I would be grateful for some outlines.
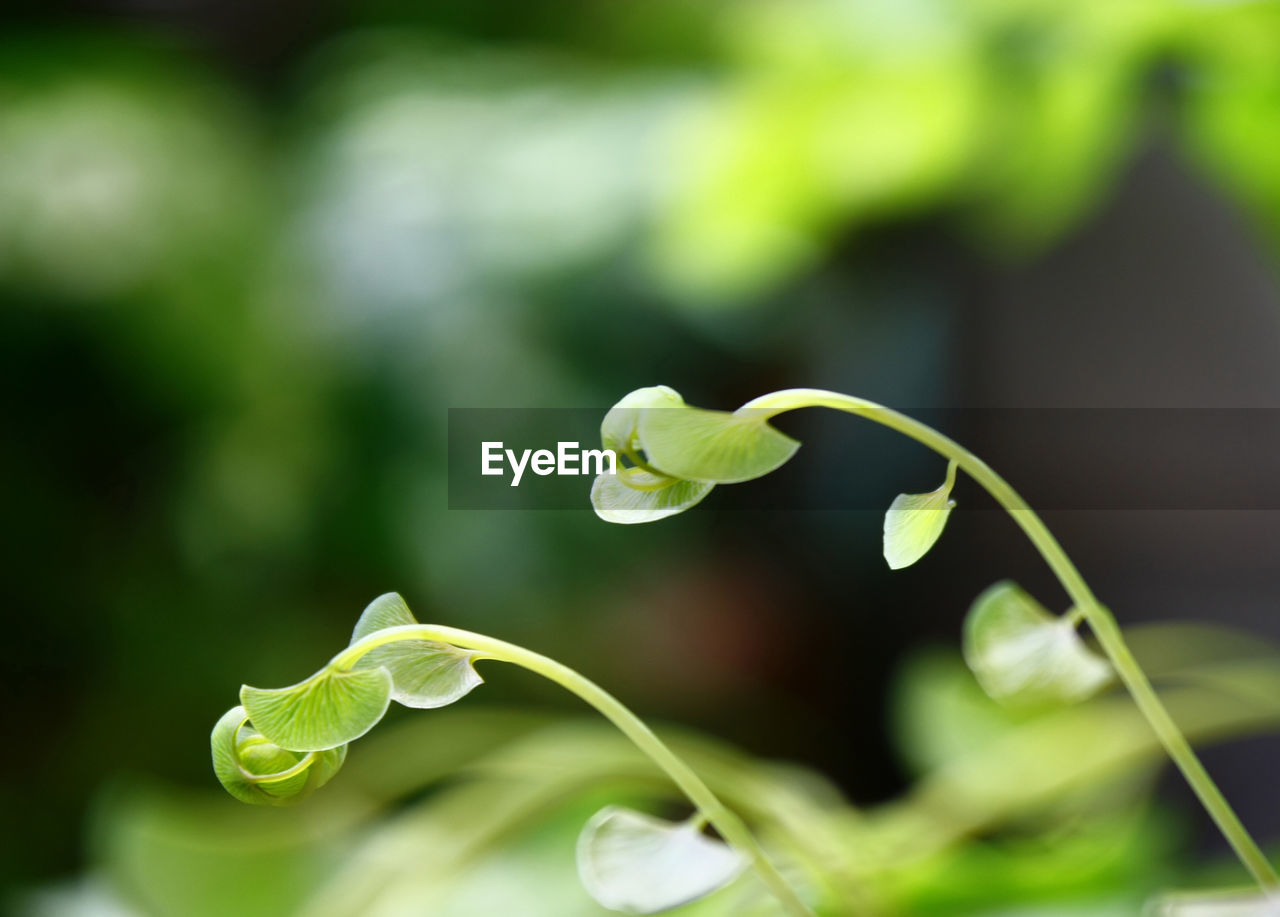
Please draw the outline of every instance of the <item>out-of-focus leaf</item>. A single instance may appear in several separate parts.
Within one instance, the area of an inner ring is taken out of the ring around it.
[[[308,161],[316,178],[305,187],[307,220],[299,239],[322,283],[354,312],[409,313],[428,325],[447,313],[449,340],[456,340],[461,326],[485,331],[487,341],[507,341],[493,308],[471,309],[454,302],[460,290],[526,295],[530,278],[586,266],[617,251],[649,208],[660,176],[666,121],[687,104],[691,81],[685,75],[580,66],[564,55],[447,45],[412,30],[384,28],[337,38],[324,81],[314,92],[314,109],[323,115],[309,140]],[[454,358],[460,366],[472,356],[466,348]]]
[[[1051,708],[1023,719],[1018,725],[936,765],[902,801],[881,809],[858,842],[857,853],[868,862],[902,863],[950,846],[969,833],[997,826],[1013,817],[1032,813],[1088,790],[1096,791],[1118,777],[1141,773],[1165,760],[1161,746],[1128,696],[1104,695],[1074,706]],[[1162,699],[1191,742],[1206,742],[1275,728],[1280,722],[1280,659],[1222,662],[1184,671],[1179,685],[1162,691]]]
[[[1075,702],[1097,691],[1112,678],[1111,665],[1085,646],[1070,618],[1053,616],[1013,582],[1005,581],[994,585],[978,597],[967,616],[964,629],[964,657],[985,691],[999,701],[1025,705]]]
[[[99,799],[93,816],[91,838],[94,862],[124,904],[137,914],[191,917],[274,917],[296,914],[309,892],[322,881],[345,843],[340,839],[361,820],[357,810],[338,795],[319,794],[308,805],[290,810],[286,819],[278,810],[241,805],[222,793],[193,794],[144,786],[110,786]]]
[[[1043,825],[1046,833],[1000,836],[957,845],[911,868],[899,871],[886,882],[895,912],[906,914],[984,914],[992,912],[1032,917],[1132,917],[1140,911],[1144,889],[1154,886],[1181,839],[1163,814],[1147,811],[1139,804],[1119,807],[1088,818],[1077,817],[1062,823],[1031,821],[1023,826],[1030,832]]]
[[[986,102],[989,119],[976,155],[981,165],[974,175],[972,222],[980,234],[995,241],[1004,251],[1031,252],[1054,239],[1098,206],[1133,148],[1147,65],[1163,40],[1169,24],[1177,19],[1165,6],[1149,3],[1081,3],[1057,5],[1051,18],[1019,11],[1016,5],[992,5],[990,28],[1001,40],[986,60],[993,77]]]
[[[1037,712],[1020,710],[996,703],[984,691],[954,651],[940,649],[919,651],[908,658],[894,679],[893,701],[895,746],[917,773],[924,773],[971,754],[1002,738]]]
[[[138,335],[141,347],[182,344],[189,358],[201,351],[168,316],[175,298],[182,299],[186,334],[225,333],[229,303],[223,298],[234,285],[219,258],[245,256],[259,239],[260,204],[268,187],[255,146],[254,126],[237,100],[189,64],[125,36],[27,35],[7,29],[0,47],[0,160],[0,278],[96,303],[163,290],[157,306],[148,311],[148,335]]]
[[[943,191],[959,174],[981,133],[984,90],[978,48],[934,5],[915,5],[904,15],[900,4],[819,2],[765,2],[737,6],[727,12],[724,33],[738,67],[722,91],[691,112],[676,132],[672,198],[658,226],[652,252],[658,274],[682,295],[700,304],[723,304],[752,297],[816,263],[835,234],[879,216],[913,210]]]
[[[742,858],[724,843],[704,835],[697,819],[675,824],[624,808],[613,806],[601,810],[585,824],[577,844],[578,872],[585,887],[595,900],[610,909],[633,914],[654,914],[697,900],[728,884],[746,866]]]
[[[1145,913],[1150,917],[1280,917],[1280,896],[1260,894],[1256,889],[1235,889],[1212,892],[1201,892],[1167,895],[1152,901]]]
[[[783,832],[813,840],[818,846],[835,847],[839,842],[827,836],[829,815],[854,811],[845,797],[821,775],[800,766],[761,761],[725,744],[695,734],[664,729],[663,738],[729,805],[764,831],[775,834]],[[670,784],[652,762],[621,734],[592,720],[560,724],[531,734],[484,761],[477,769],[503,780],[521,780],[551,771],[575,783],[590,784],[609,779],[634,783],[667,795]]]
[[[32,893],[19,896],[17,901],[12,902],[11,914],[15,917],[147,917],[142,912],[126,904],[117,891],[100,877],[91,876],[74,881],[42,889]]]
[[[1229,4],[1198,4],[1178,36],[1178,47],[1186,62],[1188,74],[1181,92],[1182,138],[1193,159],[1233,196],[1239,205],[1262,222],[1276,243],[1280,243],[1280,174],[1268,152],[1280,143],[1280,123],[1273,115],[1280,92],[1280,8],[1268,3],[1237,3]]]

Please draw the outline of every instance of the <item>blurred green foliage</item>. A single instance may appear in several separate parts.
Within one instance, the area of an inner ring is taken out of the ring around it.
[[[612,531],[584,513],[448,513],[444,500],[446,406],[607,406],[615,393],[662,378],[709,390],[775,370],[769,344],[779,325],[760,314],[844,247],[926,214],[988,257],[1012,259],[1043,249],[1088,217],[1147,136],[1167,136],[1279,245],[1280,9],[1273,3],[755,0],[747,3],[566,4],[558,18],[506,3],[411,12],[394,1],[349,11],[336,32],[297,51],[268,92],[164,28],[11,28],[0,43],[0,396],[9,430],[0,469],[8,525],[10,679],[9,732],[46,753],[6,757],[0,804],[23,832],[6,832],[0,879],[28,883],[75,866],[81,817],[101,780],[120,772],[207,783],[205,728],[224,707],[229,672],[266,684],[304,674],[372,593],[397,588],[451,623],[490,629],[605,670],[620,633],[668,607],[695,614],[651,583],[652,564],[691,557],[672,579],[746,606],[754,586],[713,574],[727,531],[699,515],[659,534]],[[280,913],[349,852],[360,799],[299,824],[271,823],[288,888],[204,878],[245,896],[235,913]],[[630,649],[648,665],[674,659],[649,702],[689,713],[702,697],[760,699],[735,658],[704,657],[653,637]],[[117,877],[155,860],[141,845],[218,828],[163,792],[107,805]],[[960,889],[956,875],[1018,870],[982,846],[938,867],[939,885]],[[138,893],[154,913],[201,914],[169,899],[206,886],[177,883]],[[536,844],[516,867],[551,883]],[[639,686],[659,679],[633,660],[618,671]],[[218,865],[197,841],[200,869]],[[571,834],[569,817],[544,830]]]
[[[604,914],[578,885],[573,859],[574,838],[589,815],[603,803],[623,800],[676,815],[688,804],[630,743],[601,722],[464,706],[418,714],[422,719],[375,732],[361,743],[340,778],[298,810],[254,809],[212,792],[194,794],[136,782],[114,786],[100,801],[94,831],[95,868],[88,883],[29,898],[24,914],[78,917],[111,906],[123,914],[201,915],[481,915],[519,905],[522,915]],[[1010,912],[1060,915],[1135,914],[1149,896],[1169,886],[1196,883],[1176,861],[1180,827],[1149,804],[1162,751],[1123,692],[1065,709],[1015,713],[984,696],[954,651],[922,654],[898,678],[897,726],[919,774],[911,793],[887,805],[855,810],[835,787],[809,770],[762,761],[693,734],[667,731],[676,748],[728,803],[749,818],[795,879],[836,914],[859,900],[868,914],[975,915]],[[1152,628],[1134,633],[1135,645],[1168,687],[1165,699],[1194,740],[1218,739],[1274,728],[1280,721],[1280,655],[1224,632]],[[679,913],[712,914],[773,913],[751,876]],[[1219,651],[1194,648],[1193,636]]]

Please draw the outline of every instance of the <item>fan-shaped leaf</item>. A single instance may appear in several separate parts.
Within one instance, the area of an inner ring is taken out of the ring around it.
[[[940,536],[955,502],[949,499],[954,478],[949,473],[948,481],[936,490],[923,494],[900,494],[893,501],[885,516],[883,530],[883,552],[890,569],[900,569],[912,565],[927,553]]]
[[[600,474],[594,481],[591,493],[591,500],[596,513],[604,521],[622,524],[636,524],[654,521],[677,514],[697,504],[714,488],[713,484],[685,481],[654,474],[637,469],[628,469],[615,474]]]
[[[392,676],[391,698],[402,705],[417,708],[436,708],[456,702],[484,681],[474,669],[475,652],[437,641],[402,639],[369,651],[356,665],[356,669],[385,668]],[[400,595],[388,592],[374,600],[364,611],[353,632],[352,645],[381,630],[418,623]]]
[[[302,682],[282,689],[260,689],[245,685],[241,690],[241,701],[257,731],[274,744],[293,751],[321,751],[343,745],[368,732],[383,716],[390,701],[393,677],[384,667],[343,671],[326,668]]]
[[[1108,662],[1086,647],[1069,618],[1053,616],[1013,582],[1006,581],[993,585],[979,597],[969,611],[964,628],[964,657],[987,694],[1000,701],[1029,705],[1054,702],[1074,702],[1093,694],[1112,677],[1112,669]]]
[[[580,878],[590,895],[604,907],[632,914],[653,914],[691,902],[721,888],[738,875],[745,865],[741,857],[724,843],[702,834],[697,822],[673,823],[620,807],[606,807],[590,819],[580,834],[577,849],[577,861]]]
[[[760,477],[778,468],[793,456],[800,444],[768,424],[769,413],[762,410],[731,412],[714,411],[687,407],[649,407],[639,417],[639,436],[648,464],[662,473],[678,478],[709,483],[737,483]]]

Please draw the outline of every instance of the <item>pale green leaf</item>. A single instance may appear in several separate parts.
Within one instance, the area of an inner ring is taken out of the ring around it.
[[[660,472],[676,478],[711,483],[737,483],[760,477],[778,468],[793,456],[800,444],[770,425],[768,421],[769,413],[762,410],[723,412],[690,407],[650,407],[642,412],[639,421],[639,436],[648,464]]]
[[[654,521],[680,513],[701,501],[714,488],[713,484],[686,481],[653,474],[637,469],[627,469],[615,474],[600,474],[594,481],[591,493],[591,500],[596,513],[604,521],[622,524],[636,524]]]
[[[416,624],[418,622],[399,593],[390,592],[379,596],[367,605],[354,628],[351,645],[375,632],[393,627]]]
[[[300,683],[282,689],[263,689],[243,685],[240,696],[254,727],[271,742],[283,748],[296,751],[319,751],[345,744],[365,734],[382,718],[390,701],[393,677],[384,667],[344,671],[326,668]]]
[[[456,702],[484,681],[474,669],[475,652],[440,642],[424,640],[398,640],[367,652],[356,665],[357,669],[385,668],[392,676],[391,698],[402,705],[417,708],[437,708]],[[395,593],[387,593],[377,598],[365,609],[353,632],[352,645],[383,629],[418,623],[401,596]]]
[[[973,604],[965,621],[963,650],[966,661],[987,694],[1000,701],[1022,704],[1067,703],[1080,700],[1094,693],[1112,678],[1112,669],[1109,663],[1084,645],[1071,619],[1055,617],[1014,583],[1006,581],[991,586]]]
[[[1151,903],[1145,911],[1151,917],[1280,917],[1280,896],[1262,894],[1256,888],[1173,894],[1165,896]]]
[[[340,768],[346,756],[346,745],[316,753],[288,751],[266,740],[247,721],[248,716],[243,706],[237,706],[228,711],[216,724],[211,735],[211,749],[214,772],[224,788],[234,797],[244,802],[257,805],[285,806],[296,803],[327,782]],[[278,779],[271,779],[274,775],[285,775]]]
[[[685,404],[678,392],[666,386],[659,385],[634,390],[625,396],[607,412],[601,426],[601,437],[604,448],[620,453],[633,451],[638,434],[638,424],[641,411],[651,407],[679,407]]]
[[[606,807],[590,819],[582,831],[576,848],[579,875],[588,893],[605,908],[632,914],[654,914],[694,901],[723,887],[738,875],[745,865],[743,859],[724,843],[703,834],[696,819],[676,824],[621,807]]]
[[[949,475],[949,480],[936,490],[923,494],[899,494],[893,501],[884,518],[883,533],[883,552],[890,569],[900,569],[912,565],[927,553],[941,535],[955,502],[949,499],[952,481]]]

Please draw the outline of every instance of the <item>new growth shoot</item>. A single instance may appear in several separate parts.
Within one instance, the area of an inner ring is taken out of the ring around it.
[[[1167,900],[1155,912],[1176,917],[1210,913],[1222,900],[1245,901],[1241,914],[1273,914],[1280,886],[1276,874],[1204,768],[1134,658],[1111,612],[1101,605],[1057,541],[1017,492],[983,461],[947,437],[914,419],[862,399],[823,390],[791,389],[762,396],[729,413],[689,407],[675,390],[660,386],[633,391],[608,412],[601,426],[602,445],[617,465],[601,469],[592,487],[591,500],[598,516],[614,523],[646,523],[688,510],[719,485],[747,481],[769,473],[791,459],[800,445],[768,422],[779,413],[815,406],[833,409],[880,423],[926,445],[947,461],[936,490],[894,497],[884,518],[883,554],[891,569],[917,563],[937,543],[956,504],[952,497],[961,471],[993,496],[1028,537],[1058,578],[1073,606],[1056,616],[1012,582],[999,582],[977,597],[964,623],[964,657],[985,693],[1005,704],[1068,704],[1088,698],[1117,677],[1261,890],[1241,899],[1237,892]],[[775,865],[742,818],[725,806],[702,779],[622,703],[591,681],[548,657],[500,640],[450,627],[419,624],[398,594],[386,594],[367,606],[349,644],[309,679],[284,689],[241,688],[240,703],[220,719],[211,734],[214,771],[228,792],[244,802],[267,805],[294,804],[331,780],[344,763],[348,744],[375,727],[392,702],[430,709],[456,702],[482,683],[475,664],[486,661],[516,664],[564,687],[600,712],[660,768],[695,807],[692,818],[677,824],[610,805],[590,819],[578,837],[578,872],[587,891],[604,907],[627,913],[656,913],[705,897],[750,870],[789,916],[812,915],[809,888],[802,897]],[[841,913],[865,913],[860,901],[830,902]],[[1081,624],[1091,629],[1103,653],[1094,652],[1080,637]],[[818,883],[823,883],[822,869],[808,862]]]
[[[938,540],[955,503],[950,496],[961,470],[991,494],[1020,527],[1056,575],[1074,605],[1066,614],[1056,617],[1012,583],[1000,583],[981,594],[965,621],[964,656],[985,692],[1005,703],[1067,703],[1085,698],[1118,675],[1167,752],[1268,900],[1280,891],[1277,874],[1210,777],[1132,655],[1112,613],[1099,602],[1053,535],[1017,492],[981,459],[941,433],[903,414],[859,398],[819,389],[790,389],[761,396],[728,413],[687,406],[677,392],[663,385],[632,391],[608,413],[602,425],[602,443],[624,458],[627,468],[597,477],[591,495],[596,513],[606,521],[629,524],[654,521],[687,510],[705,498],[715,486],[751,480],[773,471],[791,458],[800,445],[768,423],[779,413],[813,407],[834,409],[882,424],[926,445],[947,461],[945,481],[931,493],[897,495],[884,520],[884,557],[892,569],[916,563]],[[1106,659],[1086,648],[1076,628],[1084,622],[1096,637]]]
[[[588,822],[580,836],[577,854],[580,874],[587,891],[606,907],[634,914],[656,913],[700,898],[726,885],[748,866],[791,916],[811,917],[812,912],[766,855],[743,819],[726,807],[712,791],[653,731],[613,696],[577,672],[549,658],[510,643],[458,629],[418,623],[399,594],[381,595],[366,608],[355,627],[351,643],[308,679],[280,690],[242,686],[240,702],[218,721],[211,736],[213,768],[227,791],[244,802],[276,806],[297,803],[331,779],[344,762],[348,745],[378,724],[392,701],[411,707],[432,708],[454,703],[483,682],[474,667],[481,660],[519,665],[568,689],[605,716],[670,778],[696,808],[694,817],[683,823],[669,823],[618,807],[605,808]],[[724,841],[702,833],[709,824]]]

